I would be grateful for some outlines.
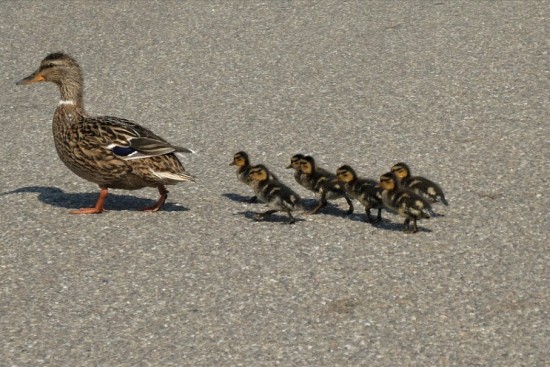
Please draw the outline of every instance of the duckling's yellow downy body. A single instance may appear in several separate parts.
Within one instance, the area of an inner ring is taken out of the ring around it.
[[[301,210],[305,210],[300,196],[287,186],[280,182],[279,180],[271,178],[270,172],[265,165],[257,165],[250,168],[250,176],[254,181],[254,188],[257,198],[266,203],[272,209],[262,213],[256,214],[255,219],[260,220],[264,219],[268,216],[278,211],[282,211],[286,212],[289,218],[288,224],[293,224],[295,221],[290,211]]]
[[[388,172],[380,177],[380,186],[382,190],[382,200],[384,204],[388,209],[397,213],[401,216],[405,218],[404,225],[404,230],[414,233],[418,232],[417,220],[423,218],[428,219],[435,215],[428,201],[413,191],[399,186],[397,176],[392,172]],[[409,226],[411,219],[413,222],[412,230]]]
[[[125,119],[107,116],[92,117],[87,115],[83,107],[82,88],[83,82],[80,67],[74,59],[64,53],[54,53],[47,56],[35,72],[17,83],[23,85],[39,82],[53,82],[59,87],[61,98],[53,116],[53,133],[56,150],[62,162],[74,173],[80,177],[99,185],[101,192],[95,207],[70,211],[74,214],[94,214],[103,212],[103,204],[109,188],[132,190],[148,187],[157,187],[160,197],[155,205],[144,209],[148,211],[159,211],[163,205],[168,193],[165,186],[193,180],[174,153],[179,152],[192,152],[188,149],[173,145],[144,127]]]
[[[319,195],[319,202],[315,208],[309,213],[316,214],[320,210],[327,205],[327,200],[332,200],[344,197],[349,206],[347,214],[353,213],[353,204],[346,193],[342,183],[337,180],[336,175],[326,170],[316,166],[314,158],[310,156],[304,156],[300,161],[301,180],[308,183],[304,186],[315,193]]]

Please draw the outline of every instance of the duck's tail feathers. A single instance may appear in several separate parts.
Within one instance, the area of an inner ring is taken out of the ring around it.
[[[175,152],[180,153],[187,153],[196,154],[196,151],[195,151],[191,149],[178,146],[174,146],[175,150]]]
[[[182,172],[176,173],[164,171],[157,171],[151,170],[152,173],[160,179],[175,182],[187,182],[185,181],[195,182],[195,177],[191,175],[186,172]]]

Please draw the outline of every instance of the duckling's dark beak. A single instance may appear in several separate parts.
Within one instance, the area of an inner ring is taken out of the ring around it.
[[[286,169],[288,169],[293,168],[291,164],[287,166]]]
[[[26,85],[38,82],[43,82],[46,80],[42,74],[37,71],[27,77],[20,80],[16,82],[16,85]]]
[[[229,166],[237,165],[234,163],[236,162],[233,162],[229,163]]]

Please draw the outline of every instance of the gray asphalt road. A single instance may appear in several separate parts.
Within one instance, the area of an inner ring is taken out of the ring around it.
[[[550,365],[548,208],[549,170],[549,3],[545,1],[468,2],[422,1],[171,2],[3,1],[0,8],[1,157],[0,192],[0,366],[546,366]],[[173,187],[164,212],[153,214],[135,211],[157,199],[156,190],[112,191],[106,202],[107,213],[94,216],[72,216],[68,210],[95,203],[98,187],[73,175],[58,159],[52,141],[51,120],[59,95],[55,85],[15,86],[15,81],[34,71],[49,52],[65,50],[79,61],[85,73],[85,103],[90,114],[108,114],[136,120],[172,142],[198,151],[185,157],[185,168],[198,177],[197,183]],[[240,201],[250,191],[236,180],[230,160],[241,149],[270,166],[279,177],[307,199],[312,196],[294,183],[291,172],[284,169],[291,155],[300,152],[312,154],[322,166],[333,170],[347,162],[362,175],[376,178],[399,160],[409,162],[415,173],[427,176],[442,184],[452,205],[436,208],[443,216],[420,223],[421,231],[414,235],[401,233],[401,218],[385,213],[382,225],[362,223],[359,205],[354,216],[344,219],[345,201],[335,202],[323,215],[299,215],[295,226],[280,225],[282,217],[256,224],[251,215],[264,206]]]

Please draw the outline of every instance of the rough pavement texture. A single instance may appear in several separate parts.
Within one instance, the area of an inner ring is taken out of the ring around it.
[[[0,366],[531,366],[549,366],[549,143],[549,3],[545,1],[470,2],[424,1],[420,2],[376,1],[169,2],[5,1],[0,8],[1,157],[0,192]],[[73,175],[58,159],[52,141],[51,120],[59,95],[55,85],[16,86],[14,82],[35,70],[44,55],[62,49],[78,59],[85,73],[85,103],[90,114],[107,114],[136,120],[172,142],[198,151],[183,158],[187,169],[198,177],[198,183],[173,187],[164,211],[154,214],[135,211],[156,201],[157,190],[111,191],[104,215],[72,216],[68,210],[95,204],[98,187]],[[263,205],[242,202],[251,192],[237,181],[230,163],[233,153],[244,148],[255,162],[267,163],[279,177],[307,199],[313,196],[296,185],[286,167],[291,155],[300,152],[312,154],[321,166],[334,170],[343,163],[351,164],[361,175],[376,178],[397,161],[407,161],[415,172],[441,183],[452,205],[435,209],[445,216],[419,222],[421,232],[412,236],[401,231],[402,218],[386,213],[382,225],[364,224],[359,204],[352,218],[342,217],[346,202],[337,200],[323,215],[298,215],[295,226],[280,225],[283,215],[258,224],[252,220],[253,212],[263,210]]]

